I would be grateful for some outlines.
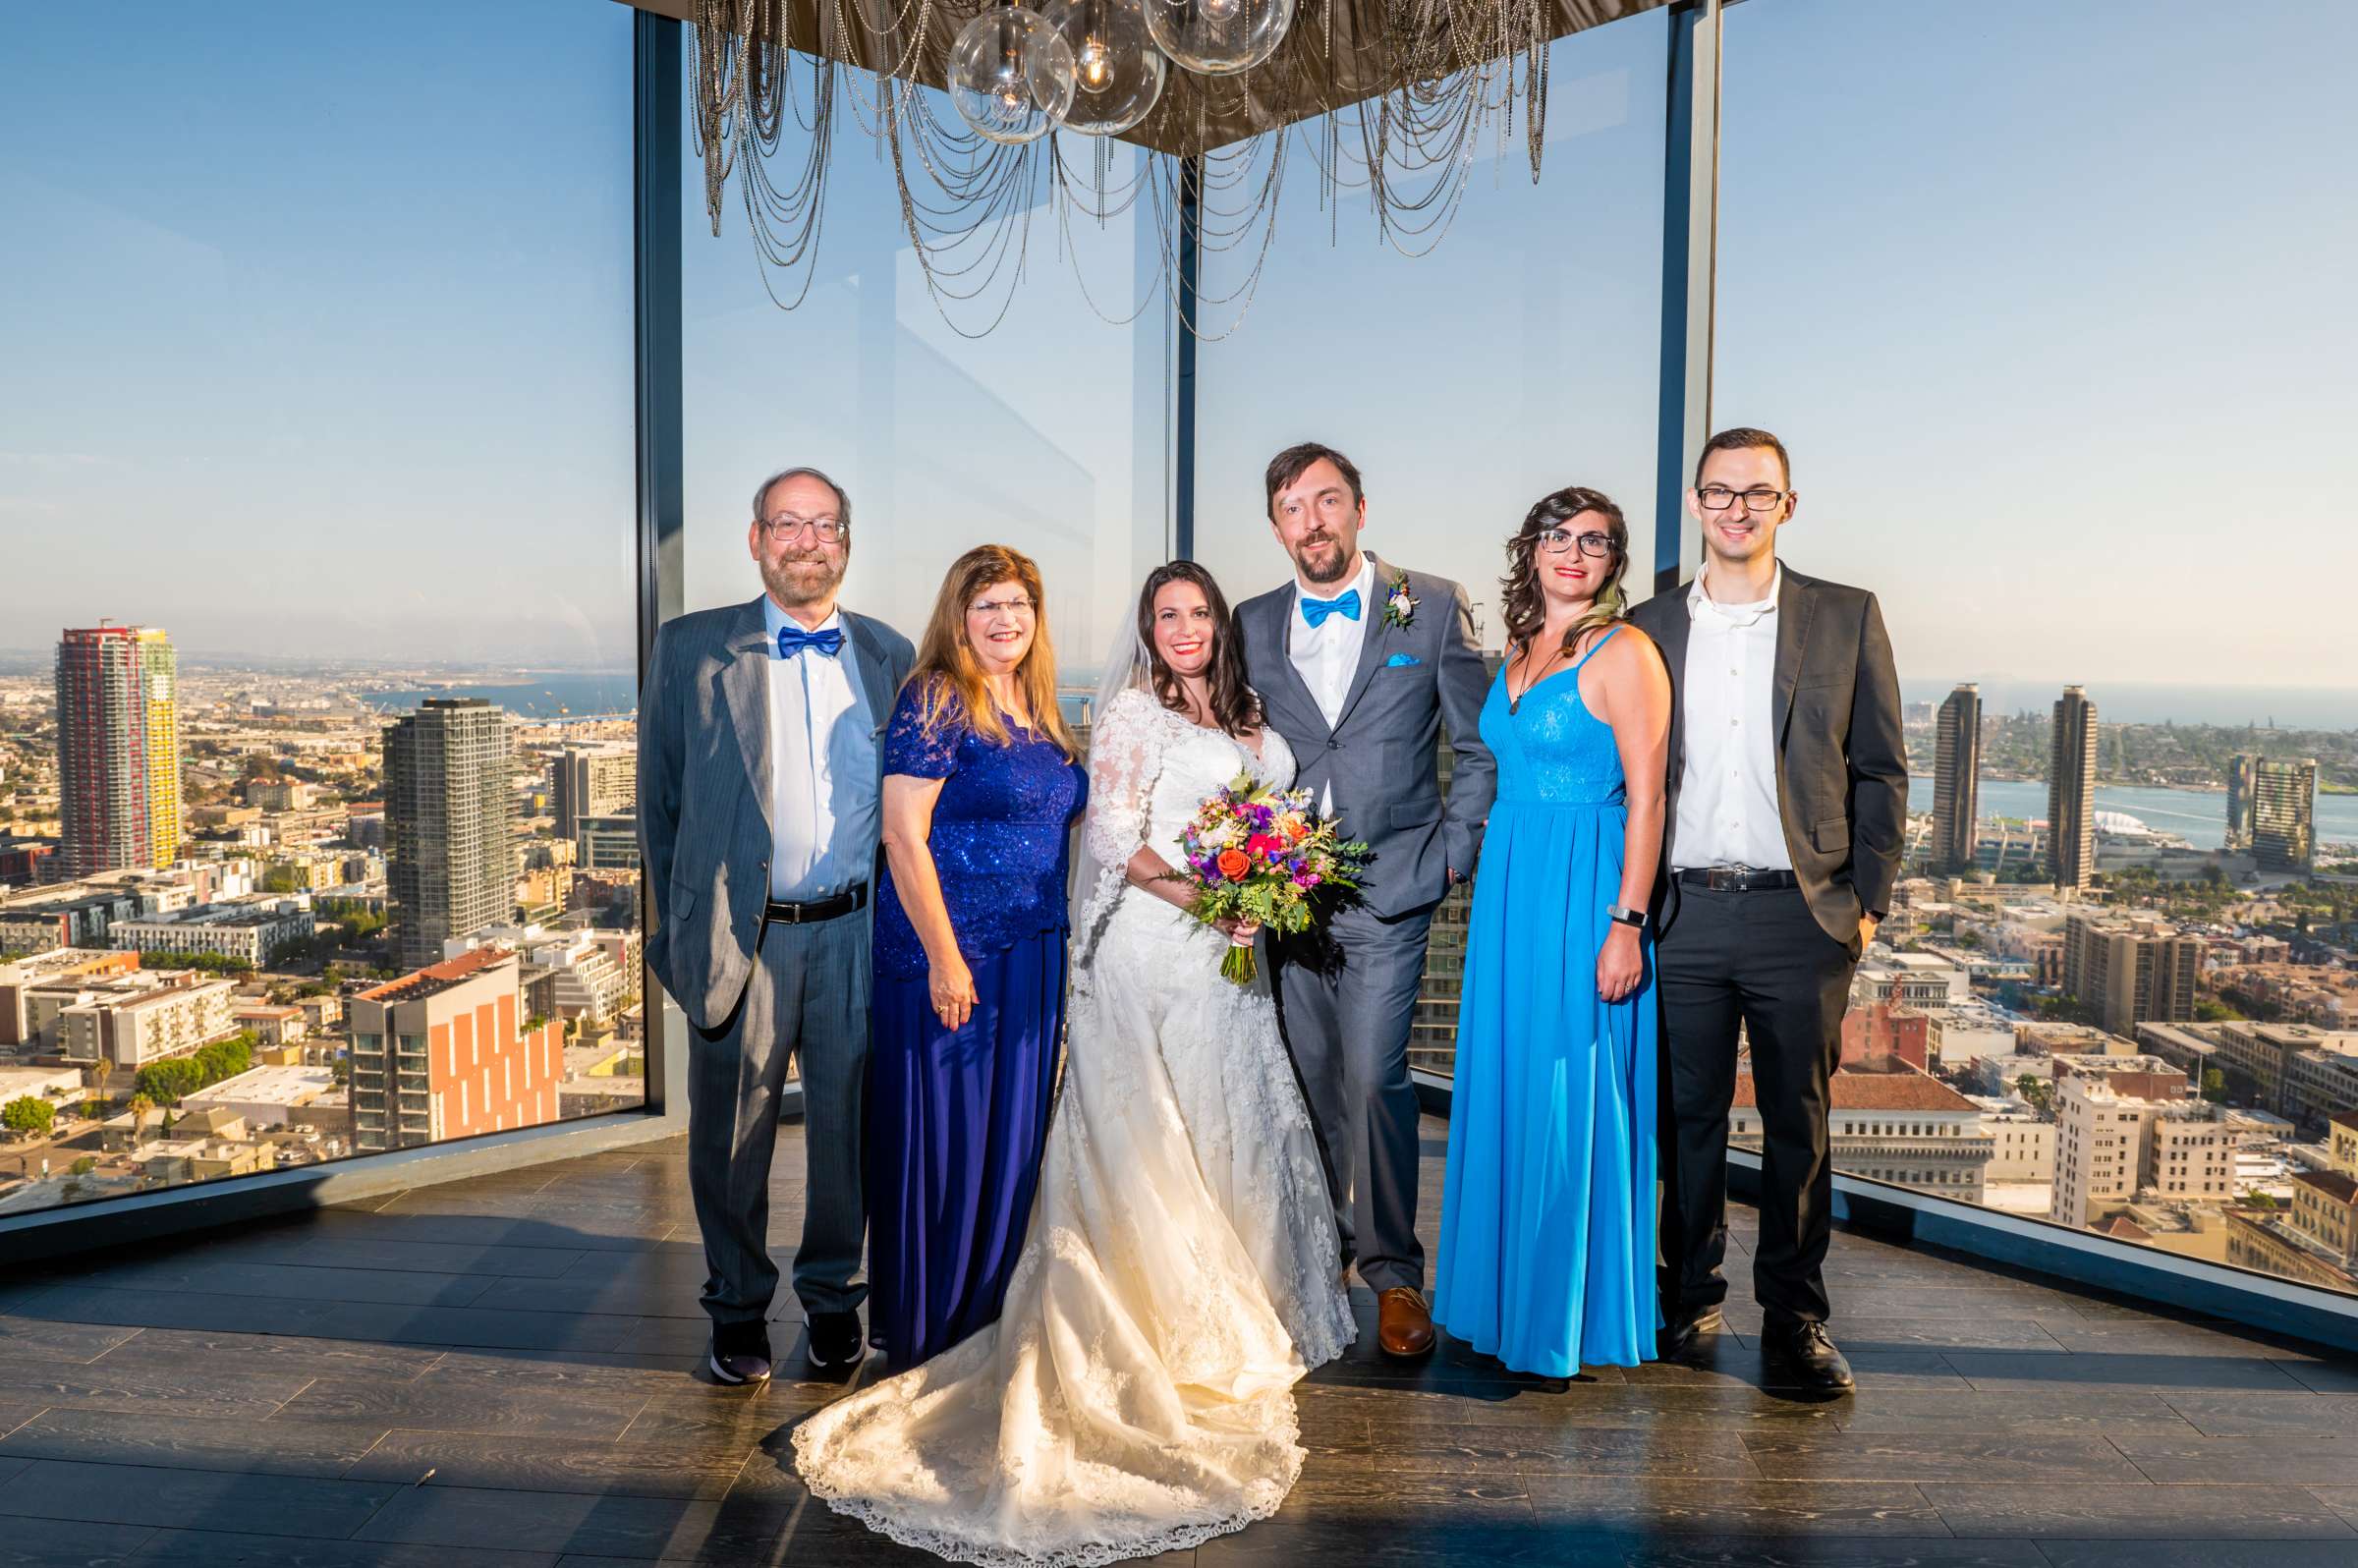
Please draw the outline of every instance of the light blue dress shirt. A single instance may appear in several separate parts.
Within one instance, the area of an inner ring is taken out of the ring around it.
[[[777,636],[790,619],[766,593],[762,601],[770,652],[768,676],[773,846],[768,897],[779,902],[806,902],[828,897],[867,880],[872,871],[880,825],[878,717],[870,710],[859,673],[860,651],[838,611],[812,631],[838,629],[846,635],[840,651],[832,658],[809,648],[789,659],[777,656]]]

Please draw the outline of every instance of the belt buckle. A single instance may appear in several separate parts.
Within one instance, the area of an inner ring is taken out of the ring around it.
[[[1751,868],[1739,865],[1732,866],[1722,865],[1710,868],[1708,885],[1710,890],[1735,892],[1747,890]]]
[[[803,924],[803,905],[798,902],[785,904],[778,906],[786,912],[784,924]]]

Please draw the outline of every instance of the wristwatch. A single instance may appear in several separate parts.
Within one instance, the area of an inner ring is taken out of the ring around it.
[[[1641,930],[1646,926],[1648,920],[1647,912],[1641,908],[1628,908],[1617,906],[1608,906],[1608,917],[1615,923]]]

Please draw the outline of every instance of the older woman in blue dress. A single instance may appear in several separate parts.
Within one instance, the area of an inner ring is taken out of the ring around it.
[[[1478,868],[1461,1003],[1434,1316],[1448,1331],[1517,1371],[1564,1377],[1586,1364],[1631,1366],[1656,1353],[1656,1023],[1646,917],[1662,843],[1670,687],[1654,643],[1621,618],[1628,535],[1620,509],[1599,492],[1573,486],[1541,499],[1507,546],[1511,570],[1503,584],[1509,656],[1481,712],[1480,732],[1497,760],[1497,790]]]
[[[1066,971],[1068,828],[1085,805],[1086,777],[1056,704],[1054,664],[1038,568],[1022,553],[985,545],[966,553],[950,568],[884,738],[881,814],[886,867],[877,895],[867,1157],[870,1205],[870,1336],[897,1369],[924,1361],[996,1319],[1031,1212],[1046,1133],[1063,1015]]]

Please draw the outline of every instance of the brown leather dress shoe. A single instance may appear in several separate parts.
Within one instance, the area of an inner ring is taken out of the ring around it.
[[[1429,1304],[1421,1292],[1404,1286],[1381,1291],[1378,1296],[1378,1344],[1385,1354],[1400,1358],[1414,1358],[1429,1354],[1434,1346],[1434,1333]]]

